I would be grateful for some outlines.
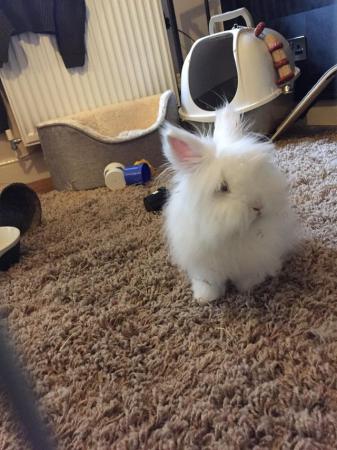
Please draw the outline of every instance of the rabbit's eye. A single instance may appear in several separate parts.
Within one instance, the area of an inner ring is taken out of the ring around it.
[[[227,182],[223,181],[221,184],[220,189],[219,187],[219,191],[225,193],[229,192],[229,188]]]

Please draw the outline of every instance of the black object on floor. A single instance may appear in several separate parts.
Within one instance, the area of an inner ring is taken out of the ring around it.
[[[164,187],[160,187],[159,189],[144,198],[144,203],[145,209],[149,212],[154,212],[161,211],[168,197],[168,190]]]
[[[23,183],[14,183],[5,187],[0,194],[0,226],[12,226],[18,228],[23,235],[28,229],[41,223],[41,204],[36,192]]]

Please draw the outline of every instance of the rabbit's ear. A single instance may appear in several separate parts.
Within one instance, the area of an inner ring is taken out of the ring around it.
[[[202,162],[206,158],[210,155],[210,147],[205,138],[199,137],[180,128],[175,127],[167,123],[163,128],[161,133],[164,153],[169,162],[177,169],[187,170],[191,170]]]
[[[238,139],[243,136],[243,130],[244,126],[240,114],[236,112],[232,106],[228,104],[221,108],[216,111],[216,117],[214,131],[214,139],[217,144],[229,143]]]

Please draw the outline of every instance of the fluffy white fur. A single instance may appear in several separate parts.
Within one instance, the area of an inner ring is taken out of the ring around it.
[[[213,136],[198,136],[167,124],[162,133],[163,150],[174,171],[173,187],[165,211],[166,230],[171,252],[174,262],[187,272],[190,278],[195,299],[201,304],[211,302],[224,295],[227,280],[231,280],[240,291],[248,291],[261,282],[268,276],[274,276],[280,269],[285,256],[294,246],[297,239],[296,224],[288,203],[287,182],[284,176],[273,162],[272,155],[274,148],[270,142],[259,142],[255,136],[245,132],[239,116],[228,105],[217,112]]]

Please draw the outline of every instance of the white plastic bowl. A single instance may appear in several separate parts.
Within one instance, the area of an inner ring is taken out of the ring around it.
[[[2,256],[19,242],[20,238],[20,231],[18,228],[7,226],[3,226],[5,227],[0,227],[0,257]]]
[[[6,270],[14,264],[18,262],[20,258],[20,231],[18,228],[9,226],[0,227],[0,270]]]

